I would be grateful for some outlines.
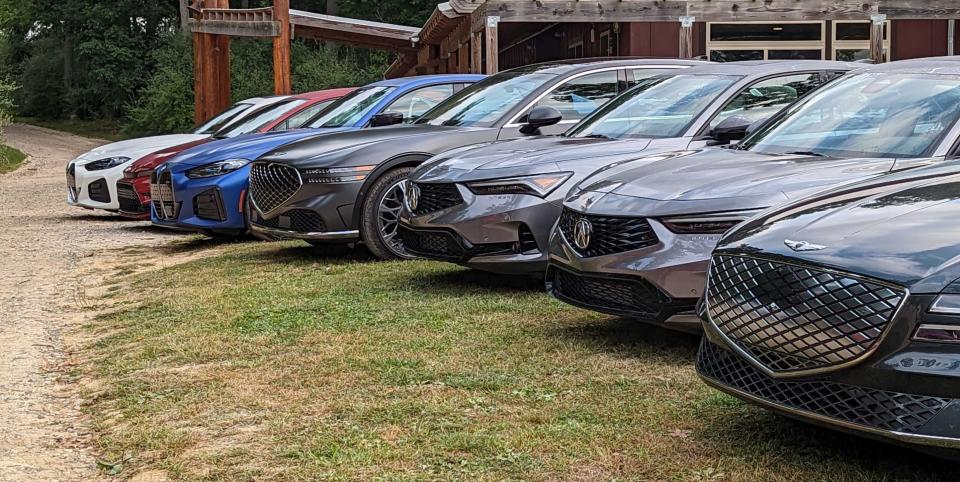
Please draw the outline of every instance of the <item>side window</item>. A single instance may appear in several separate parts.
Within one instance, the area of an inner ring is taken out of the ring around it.
[[[271,131],[282,131],[299,128],[303,127],[304,123],[311,119],[331,105],[336,99],[329,99],[331,100],[322,101],[306,108],[290,117],[273,128]]]
[[[401,113],[404,117],[404,122],[408,123],[414,121],[431,108],[453,95],[454,89],[453,84],[444,84],[425,87],[404,94],[383,110],[382,113]]]
[[[724,108],[710,123],[708,131],[713,129],[725,119],[735,116],[741,116],[755,122],[771,117],[786,106],[818,88],[823,82],[819,73],[804,73],[772,78],[755,83],[742,91],[731,101]]]
[[[555,108],[562,114],[564,121],[579,120],[585,117],[617,95],[618,91],[618,74],[616,70],[598,72],[573,79],[560,85],[537,103],[536,107],[542,106]]]
[[[676,71],[678,69],[631,69],[630,74],[631,72],[632,79],[628,81],[628,87],[632,88],[641,82],[652,77]]]

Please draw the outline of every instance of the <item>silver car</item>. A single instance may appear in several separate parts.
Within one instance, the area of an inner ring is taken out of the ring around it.
[[[549,233],[561,213],[563,197],[571,187],[602,166],[634,160],[649,152],[724,144],[742,138],[750,125],[767,118],[841,74],[865,65],[835,62],[803,61],[799,62],[748,62],[697,66],[650,77],[589,116],[563,136],[529,138],[470,146],[442,154],[417,169],[409,178],[407,204],[400,217],[402,238],[408,252],[422,257],[453,262],[479,269],[507,274],[541,274],[546,271]]]
[[[735,147],[671,152],[634,161],[596,173],[570,192],[551,240],[547,288],[555,297],[574,305],[616,315],[632,317],[678,329],[701,330],[693,308],[703,293],[709,256],[723,233],[761,210],[838,185],[939,162],[958,155],[960,103],[960,59],[910,60],[875,66],[852,73],[785,110]]]

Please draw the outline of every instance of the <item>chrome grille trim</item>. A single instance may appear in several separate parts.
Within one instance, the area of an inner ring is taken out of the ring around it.
[[[303,185],[303,181],[299,171],[293,167],[283,164],[264,162],[256,162],[251,165],[249,195],[253,207],[266,219],[274,217],[279,209],[283,208],[287,202],[299,192]]]
[[[170,172],[166,170],[158,173],[155,173],[150,186],[151,190],[151,199],[153,206],[158,218],[165,220],[176,220],[178,217],[178,207],[172,185],[172,177]]]
[[[782,378],[811,375],[835,371],[861,362],[877,349],[909,295],[907,289],[884,282],[814,266],[804,265],[759,257],[718,254],[711,261],[705,296],[707,318],[711,328],[727,342],[730,347],[767,375]]]

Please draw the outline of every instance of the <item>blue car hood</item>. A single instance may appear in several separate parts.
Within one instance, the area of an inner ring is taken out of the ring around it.
[[[252,161],[269,152],[283,145],[303,139],[318,135],[359,129],[355,127],[345,127],[343,128],[303,129],[263,134],[251,134],[228,139],[221,139],[186,150],[169,161],[169,169],[175,172],[179,172],[215,162],[233,159],[246,159]]]

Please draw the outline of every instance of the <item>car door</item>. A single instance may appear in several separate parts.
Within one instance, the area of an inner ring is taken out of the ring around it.
[[[716,144],[710,136],[710,132],[723,121],[734,116],[741,116],[756,122],[767,119],[794,102],[817,89],[830,79],[820,71],[798,72],[775,75],[754,82],[742,88],[720,109],[701,125],[687,148],[694,149]]]

